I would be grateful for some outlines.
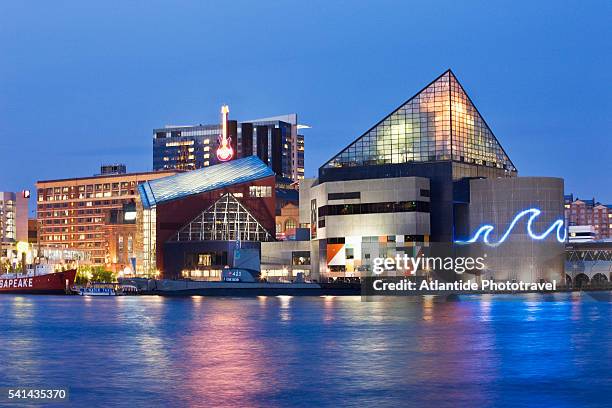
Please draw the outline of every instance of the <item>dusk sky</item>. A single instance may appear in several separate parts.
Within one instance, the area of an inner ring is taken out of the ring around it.
[[[132,172],[152,169],[152,129],[170,124],[218,123],[221,103],[230,105],[230,118],[240,120],[297,112],[300,122],[313,127],[306,131],[306,177],[314,176],[319,166],[449,67],[453,70],[523,176],[563,176],[567,192],[612,204],[612,74],[612,1],[497,1],[273,1],[148,1],[3,1],[0,10],[0,192],[33,189],[36,180],[85,176],[97,173],[102,162],[124,162]]]

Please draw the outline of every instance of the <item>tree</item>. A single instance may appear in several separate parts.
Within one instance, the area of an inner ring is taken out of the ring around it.
[[[76,279],[76,283],[81,285],[85,284],[89,282],[107,283],[116,282],[116,274],[111,271],[107,270],[101,266],[79,266]]]

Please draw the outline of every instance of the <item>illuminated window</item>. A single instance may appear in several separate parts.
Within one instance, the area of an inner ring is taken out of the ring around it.
[[[182,227],[171,241],[233,241],[237,240],[248,241],[272,241],[273,237],[245,207],[231,194],[227,193],[217,200],[212,206],[202,213],[188,224]],[[226,220],[220,223],[219,220]]]
[[[170,147],[185,146],[189,146],[194,144],[194,141],[192,140],[188,141],[174,142],[170,142],[166,143],[166,147]]]
[[[285,230],[291,229],[295,229],[297,226],[297,222],[293,219],[288,219],[285,223]]]
[[[272,187],[270,186],[249,186],[249,196],[252,197],[271,197],[272,195]]]
[[[509,158],[453,74],[447,71],[423,90],[364,134],[323,166],[327,168],[380,165],[403,163],[448,160],[479,165],[511,172],[517,171]]]

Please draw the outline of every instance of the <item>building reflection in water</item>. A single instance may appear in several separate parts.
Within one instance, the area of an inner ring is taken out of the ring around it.
[[[245,301],[237,299],[215,300],[207,303],[207,311],[191,324],[188,332],[181,335],[176,346],[181,349],[184,356],[181,361],[184,366],[182,371],[185,394],[192,396],[187,405],[198,406],[203,403],[226,406],[258,406],[258,394],[271,394],[277,386],[277,381],[282,379],[282,375],[276,373],[276,365],[269,360],[268,356],[273,353],[279,339],[269,342],[263,341],[260,321],[266,314],[267,303],[277,299],[280,303],[279,313],[282,320],[290,320],[289,299],[279,299],[260,297],[255,300],[247,299],[246,303],[257,307],[252,309],[260,313],[252,313],[249,308],[245,308]]]
[[[25,379],[32,383],[62,382],[53,384],[70,387],[71,398],[85,406],[97,406],[101,400],[112,406],[120,405],[128,395],[134,406],[331,406],[356,405],[405,406],[531,406],[536,395],[543,406],[577,406],[583,401],[598,401],[609,381],[612,357],[612,327],[609,303],[590,301],[570,294],[524,296],[462,296],[454,303],[440,297],[383,300],[379,302],[362,302],[360,297],[312,298],[286,298],[268,297],[235,299],[135,297],[84,300],[78,297],[6,297],[0,304],[0,314],[4,317],[1,337],[0,360],[5,362],[0,373],[0,382],[17,384]],[[574,380],[588,377],[589,387]]]

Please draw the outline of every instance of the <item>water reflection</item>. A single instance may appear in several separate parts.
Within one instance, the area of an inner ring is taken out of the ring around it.
[[[536,295],[523,296],[466,296],[452,303],[441,297],[431,297],[364,302],[358,297],[266,297],[235,299],[196,297],[174,299],[154,297],[105,298],[6,296],[0,304],[3,325],[0,335],[0,385],[56,384],[70,387],[73,400],[81,406],[125,405],[127,395],[133,407],[146,406],[371,406],[454,406],[530,405],[536,395],[541,406],[597,405],[610,389],[609,374],[612,370],[612,303],[583,300],[580,296],[562,294],[550,296]],[[579,386],[578,378],[589,378],[589,387]]]

